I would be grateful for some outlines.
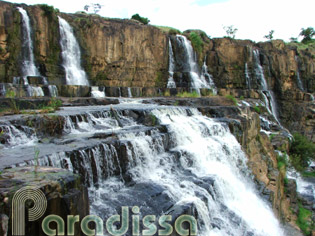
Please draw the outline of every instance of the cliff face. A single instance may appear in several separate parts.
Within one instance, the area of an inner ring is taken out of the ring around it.
[[[13,76],[19,76],[22,38],[21,16],[16,7],[21,6],[26,9],[31,20],[35,59],[37,65],[42,75],[48,77],[50,84],[65,84],[65,73],[62,66],[59,30],[58,15],[66,19],[73,28],[76,37],[81,47],[82,64],[88,75],[90,84],[111,87],[166,87],[168,76],[169,51],[168,46],[168,35],[156,27],[142,24],[131,20],[108,19],[95,15],[89,15],[84,13],[74,14],[60,14],[55,9],[42,5],[33,6],[19,5],[4,2],[0,2],[0,81],[11,82]],[[205,57],[209,72],[214,76],[214,82],[218,88],[239,89],[259,89],[259,78],[257,78],[254,50],[259,50],[259,58],[269,89],[273,89],[280,100],[286,90],[298,90],[298,76],[305,91],[315,92],[314,57],[314,49],[300,49],[295,46],[286,46],[283,41],[279,40],[257,44],[248,40],[234,40],[229,38],[215,39],[211,40],[198,31],[197,32],[203,41],[203,49],[197,53],[198,61],[201,67]],[[180,50],[173,39],[172,47],[176,58],[180,58]],[[187,86],[187,83],[179,83],[179,78],[185,77],[185,73],[173,77],[179,86]],[[246,71],[248,76],[248,81],[245,75]],[[190,31],[185,33],[188,37]]]
[[[164,33],[155,27],[151,26],[145,26],[133,21],[125,20],[109,20],[96,16],[90,16],[85,14],[73,15],[66,15],[62,15],[74,28],[76,34],[83,49],[83,64],[86,70],[89,74],[93,84],[114,87],[162,87],[166,84],[168,60],[167,37]]]
[[[167,35],[155,27],[142,25],[136,22],[127,20],[107,20],[99,16],[82,14],[73,15],[67,14],[61,14],[62,17],[66,19],[73,28],[77,39],[81,47],[82,55],[82,65],[88,74],[90,82],[95,85],[134,87],[161,87],[165,86],[167,80],[168,54]],[[64,75],[64,70],[61,64],[59,26],[57,12],[53,9],[42,6],[22,6],[26,9],[31,20],[35,59],[41,75],[46,76],[51,84],[65,84]],[[21,48],[21,17],[15,5],[4,2],[0,2],[0,43],[1,47],[0,56],[0,80],[6,82],[11,82],[13,76],[19,76]]]

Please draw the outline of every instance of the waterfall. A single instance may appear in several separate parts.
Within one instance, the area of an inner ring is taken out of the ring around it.
[[[211,87],[204,78],[201,77],[199,71],[198,65],[196,61],[196,56],[194,51],[190,42],[185,36],[181,35],[176,35],[176,39],[178,44],[183,48],[186,55],[186,60],[188,61],[184,62],[187,64],[191,81],[190,80],[191,86],[191,87],[199,91],[200,88],[211,88]]]
[[[91,96],[95,98],[104,98],[105,96],[105,90],[104,92],[105,87],[101,92],[98,86],[92,86],[91,89]]]
[[[1,83],[0,86],[0,96],[6,96],[6,89],[5,84]]]
[[[175,65],[174,61],[174,57],[171,41],[169,38],[169,76],[167,86],[167,88],[176,88],[176,84],[173,77],[174,73]]]
[[[23,37],[22,44],[22,76],[39,76],[40,74],[35,65],[35,63],[33,51],[33,42],[31,36],[32,31],[31,28],[30,21],[29,17],[27,13],[23,8],[19,7],[18,8],[19,12],[21,13],[22,19],[22,33]]]
[[[206,81],[212,90],[213,94],[217,94],[217,89],[213,80],[213,77],[210,73],[209,75],[207,64],[206,66],[206,55],[204,61],[202,68],[201,76],[202,80]]]
[[[13,77],[13,84],[17,85],[22,84],[24,85],[27,93],[28,98],[29,97],[42,97],[44,96],[44,92],[42,88],[42,87],[37,86],[33,86],[29,84],[28,80],[29,79],[25,76],[21,77]]]
[[[257,79],[259,80],[262,92],[261,93],[264,97],[265,101],[265,105],[268,110],[274,117],[278,124],[280,124],[278,117],[276,104],[273,92],[270,90],[269,90],[267,82],[265,78],[263,68],[261,65],[260,58],[260,54],[258,49],[253,50],[253,51],[255,66],[255,74]]]
[[[300,74],[298,57],[296,56],[295,55],[295,60],[297,63],[297,69],[296,73],[297,79],[297,84],[298,88],[302,91],[305,91],[303,85],[302,80],[301,82]]]
[[[198,236],[221,235],[237,236],[241,235],[264,236],[280,236],[284,235],[281,228],[268,203],[259,197],[252,175],[247,166],[247,158],[236,138],[231,134],[227,125],[217,120],[203,116],[196,108],[170,107],[152,105],[138,104],[130,105],[122,104],[114,106],[113,110],[108,107],[81,107],[78,114],[73,113],[79,109],[70,107],[64,109],[60,114],[64,114],[65,124],[63,136],[46,145],[39,143],[43,147],[42,152],[51,151],[39,159],[39,165],[59,167],[68,169],[80,175],[85,184],[89,187],[90,209],[92,215],[96,215],[104,219],[119,213],[122,206],[139,206],[141,213],[140,217],[147,215],[172,215],[173,219],[182,214],[192,214],[198,219]],[[155,117],[158,126],[152,127],[142,125],[145,117]],[[71,140],[75,140],[75,150],[69,150]],[[11,155],[7,149],[6,155]],[[27,163],[34,163],[33,159]],[[114,110],[116,115],[111,114]],[[66,147],[66,151],[61,150]]]
[[[58,88],[54,85],[48,85],[48,87],[49,93],[51,97],[57,97],[58,95]]]
[[[91,213],[105,218],[116,213],[122,201],[129,206],[139,206],[142,214],[155,214],[168,213],[167,208],[176,209],[189,205],[194,208],[197,212],[200,229],[198,235],[277,235],[283,235],[279,225],[271,210],[256,192],[248,170],[246,164],[247,159],[236,139],[228,130],[226,126],[203,116],[195,109],[175,109],[157,109],[152,112],[162,124],[166,126],[172,142],[170,149],[164,145],[163,139],[154,132],[149,136],[142,132],[135,134],[120,134],[119,139],[123,142],[128,142],[127,151],[129,163],[127,173],[133,184],[127,184],[119,177],[111,177],[103,181],[95,191],[91,205]],[[149,196],[161,196],[156,198],[161,202],[155,202]]]
[[[60,37],[60,43],[62,51],[61,55],[63,60],[62,66],[64,67],[66,76],[66,83],[69,85],[89,85],[85,71],[81,68],[81,57],[80,48],[78,43],[74,35],[73,30],[67,21],[58,16],[59,21]]]
[[[4,136],[5,140],[3,144],[8,148],[17,146],[20,147],[27,145],[34,145],[34,143],[38,140],[34,132],[30,131],[29,129],[25,128],[25,130],[20,130],[15,127],[16,126],[10,125],[0,125],[0,129],[2,133],[2,136]],[[25,127],[21,127],[22,129]]]
[[[129,99],[130,98],[132,98],[132,94],[131,89],[129,86],[127,89]]]
[[[251,79],[249,75],[248,68],[248,66],[246,62],[245,65],[245,76],[247,89],[251,89]]]

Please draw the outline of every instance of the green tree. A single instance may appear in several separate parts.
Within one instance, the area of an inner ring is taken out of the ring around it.
[[[226,32],[227,36],[234,39],[235,37],[235,35],[238,30],[236,27],[235,29],[233,25],[229,25],[231,26],[224,26],[223,28]]]
[[[147,18],[143,17],[142,17],[138,14],[135,14],[130,18],[136,20],[146,25],[151,21]]]
[[[298,133],[294,133],[296,134],[293,134],[293,140],[290,146],[290,155],[292,163],[295,168],[300,171],[305,169],[309,165],[309,161],[312,157],[314,160],[315,154],[315,144],[310,141],[304,136]]]
[[[266,35],[263,37],[269,40],[272,40],[273,38],[274,30],[269,31],[269,34]]]
[[[303,36],[302,43],[307,43],[313,40],[312,39],[312,38],[315,34],[314,28],[310,27],[309,27],[306,29],[302,28],[300,34],[298,35]]]

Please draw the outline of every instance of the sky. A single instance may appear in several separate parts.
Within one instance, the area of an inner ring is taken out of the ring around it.
[[[200,29],[206,32],[211,38],[227,36],[223,27],[232,25],[237,28],[236,39],[250,39],[254,41],[267,41],[264,37],[269,31],[274,30],[274,39],[282,39],[288,42],[291,37],[297,38],[302,28],[315,27],[315,13],[314,15],[315,4],[315,0],[93,0],[77,0],[73,1],[67,0],[6,0],[10,2],[21,3],[25,3],[29,5],[44,3],[53,6],[63,12],[73,13],[77,11],[82,11],[85,5],[92,3],[100,3],[102,8],[99,14],[106,17],[119,18],[128,18],[137,13],[141,16],[146,17],[150,20],[150,24],[154,25],[169,26],[183,31],[189,29]]]

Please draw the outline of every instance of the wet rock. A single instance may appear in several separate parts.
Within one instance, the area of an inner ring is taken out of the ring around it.
[[[5,230],[7,218],[5,215],[11,215],[12,202],[12,197],[16,191],[26,186],[34,186],[39,189],[45,194],[47,201],[47,208],[43,216],[39,220],[32,222],[27,222],[25,227],[26,231],[26,235],[32,235],[36,236],[45,235],[41,229],[41,221],[48,215],[54,214],[62,217],[65,222],[67,222],[67,215],[80,215],[80,219],[89,214],[89,202],[86,188],[81,185],[79,176],[71,173],[65,170],[49,167],[32,167],[22,167],[5,170],[0,174],[0,198],[2,203],[0,208],[1,218],[1,223],[0,230]],[[79,227],[75,227],[78,233],[75,235],[80,235]],[[8,235],[11,235],[11,228],[9,226]],[[26,204],[26,208],[29,209],[32,205]],[[10,226],[12,218],[11,217],[8,222]]]

